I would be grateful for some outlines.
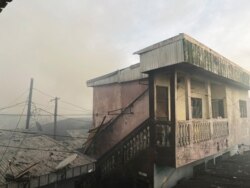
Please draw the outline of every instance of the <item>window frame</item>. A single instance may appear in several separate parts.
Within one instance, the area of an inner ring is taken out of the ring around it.
[[[203,103],[202,98],[196,97],[191,97],[191,102],[192,114],[192,118],[195,119],[202,119],[203,117]],[[198,105],[197,101],[198,102],[200,103],[199,109],[200,107],[200,112],[198,113],[196,112],[195,114],[194,110],[198,110],[198,107],[194,108],[194,106],[195,100]]]
[[[240,118],[247,118],[248,117],[247,110],[247,101],[245,100],[239,100],[239,104]]]
[[[156,119],[162,120],[166,120],[169,121],[169,115],[170,117],[169,112],[169,88],[168,86],[156,85],[156,96],[155,94],[156,100],[155,99],[156,105],[156,112],[155,110]],[[166,90],[165,93],[166,94],[165,99],[160,97],[159,96],[159,89],[164,89]],[[167,116],[160,116],[159,109],[162,104],[163,104],[162,109],[165,108],[165,112],[162,112]]]
[[[225,110],[224,99],[212,99],[212,117],[216,119],[217,118],[221,118],[219,117],[224,118],[225,118]],[[217,107],[217,111],[215,111],[214,112],[215,107]],[[217,116],[214,115],[216,115],[215,113],[217,112]],[[217,106],[214,106],[215,103]]]

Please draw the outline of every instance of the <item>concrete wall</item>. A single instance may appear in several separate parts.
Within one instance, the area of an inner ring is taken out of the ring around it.
[[[244,89],[228,84],[225,84],[217,80],[211,80],[211,99],[224,99],[224,110],[225,116],[228,120],[229,132],[229,136],[226,136],[218,138],[213,138],[206,141],[202,141],[194,144],[191,137],[191,143],[186,146],[178,146],[178,143],[176,143],[176,156],[177,166],[182,166],[189,163],[193,162],[224,151],[238,144],[244,143],[249,145],[250,141],[250,126],[249,117],[245,118],[240,118],[239,100],[243,100],[248,101],[248,91]],[[203,115],[201,120],[208,121],[208,94],[206,88],[206,77],[198,77],[196,76],[191,79],[191,97],[195,97],[202,98],[203,111]],[[176,103],[177,109],[176,113],[177,121],[181,121],[185,120],[185,106],[186,104],[184,99],[185,97],[185,92],[184,83],[179,75],[180,78],[177,87],[177,99]],[[218,119],[209,119],[215,121]],[[192,132],[194,130],[191,128]]]
[[[106,122],[110,119],[115,117],[115,115],[108,115],[108,112],[114,110],[120,109],[125,107],[144,91],[148,87],[145,83],[147,84],[147,82],[143,81],[144,84],[140,84],[138,80],[137,81],[127,82],[119,84],[115,83],[116,84],[112,84],[95,87],[93,89],[93,126],[96,127],[100,125],[102,121],[104,116],[106,115]],[[121,111],[116,111],[118,112],[112,112],[114,113],[118,113]]]
[[[118,120],[114,123],[99,136],[96,141],[96,152],[94,157],[97,157],[103,154],[138,126],[149,117],[149,97],[147,91],[140,99],[135,102],[131,109],[132,114],[124,114],[118,118]],[[146,81],[144,80],[142,85],[138,80],[136,81],[118,84],[106,85],[99,87],[94,87],[94,114],[107,114],[109,111],[117,109],[126,107],[139,96],[145,91],[146,91],[149,85],[145,85]],[[94,118],[94,125],[99,127],[101,120],[102,122],[103,115],[99,116],[95,115]],[[118,115],[107,115],[107,119],[114,118]],[[115,112],[119,113],[120,111]]]
[[[248,101],[248,92],[249,91],[238,88],[231,86],[227,86],[226,89],[226,99],[228,115],[229,127],[229,132],[230,136],[229,143],[231,145],[244,143],[249,144],[250,142],[250,136],[249,132],[250,126],[249,117],[245,118],[240,118],[239,100],[243,100]]]
[[[185,93],[186,95],[185,86],[185,79],[183,74],[182,73],[178,73],[177,76],[178,77],[177,80],[177,92],[176,109],[176,116],[177,120],[186,120],[186,109],[185,105],[182,104],[185,104]]]
[[[93,88],[93,127],[96,127],[100,125],[104,116],[106,115],[106,121],[107,121],[114,116],[109,116],[107,115],[109,111],[121,108],[122,107],[121,102],[121,85],[119,84],[114,84],[110,85],[107,85],[96,87]]]
[[[154,168],[154,188],[170,188],[174,186],[179,181],[185,177],[185,178],[189,178],[193,176],[193,166],[186,166],[178,168],[173,168],[166,166],[159,166],[155,165]]]

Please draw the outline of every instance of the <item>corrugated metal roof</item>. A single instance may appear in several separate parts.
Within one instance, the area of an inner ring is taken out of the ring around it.
[[[183,39],[186,34],[182,33],[178,34],[180,35],[175,36],[160,42],[154,44],[142,49],[138,51],[134,52],[134,54],[139,54],[139,55],[153,50],[167,45],[171,44]]]
[[[155,44],[134,53],[140,55],[140,63],[121,70],[116,71],[111,73],[88,81],[87,85],[92,87],[97,86],[114,83],[119,83],[146,78],[148,76],[143,73],[153,70],[165,67],[172,65],[183,63],[188,63],[212,73],[222,77],[230,80],[235,81],[240,84],[244,87],[250,88],[250,73],[246,70],[221,55],[208,47],[189,36],[183,33],[171,38]]]
[[[87,81],[87,86],[92,87],[109,84],[114,83],[119,83],[131,81],[135,80],[139,80],[145,78],[147,78],[147,75],[140,72],[140,63],[136,63],[138,64],[135,64],[126,68],[101,76]]]
[[[14,137],[11,132],[6,132],[2,131],[0,139],[2,145],[8,145],[9,138],[11,140],[9,145],[11,146],[7,150],[2,161],[0,163],[0,173],[3,175],[0,175],[0,184],[7,183],[4,177],[7,173],[11,175],[16,176],[34,164],[34,166],[28,170],[30,177],[39,177],[44,175],[49,174],[55,171],[55,167],[62,161],[73,153],[78,153],[77,158],[69,164],[68,168],[73,168],[85,165],[92,164],[96,161],[80,153],[71,150],[64,146],[59,144],[54,140],[46,136],[25,135],[21,133],[14,133]],[[6,148],[1,146],[0,149],[0,160]],[[39,150],[21,149],[13,148],[13,147],[30,148],[36,148]]]

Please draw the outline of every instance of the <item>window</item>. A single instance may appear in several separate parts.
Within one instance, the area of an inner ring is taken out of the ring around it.
[[[195,118],[202,118],[202,99],[200,98],[191,98],[192,108],[192,117]]]
[[[168,101],[168,87],[158,86],[156,86],[156,115],[158,119],[167,120],[169,120]]]
[[[223,99],[213,99],[212,102],[212,114],[213,118],[217,118],[219,117],[223,118],[225,117],[224,112],[224,103]]]
[[[247,117],[247,102],[243,100],[240,100],[239,103],[240,113],[240,117],[243,118]]]

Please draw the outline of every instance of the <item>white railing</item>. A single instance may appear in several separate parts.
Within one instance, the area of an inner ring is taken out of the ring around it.
[[[184,146],[189,145],[192,143],[198,143],[207,141],[213,139],[228,136],[229,134],[229,130],[228,123],[227,119],[213,119],[211,120],[198,120],[182,121],[178,121],[177,124],[176,129],[177,145],[180,146]]]

